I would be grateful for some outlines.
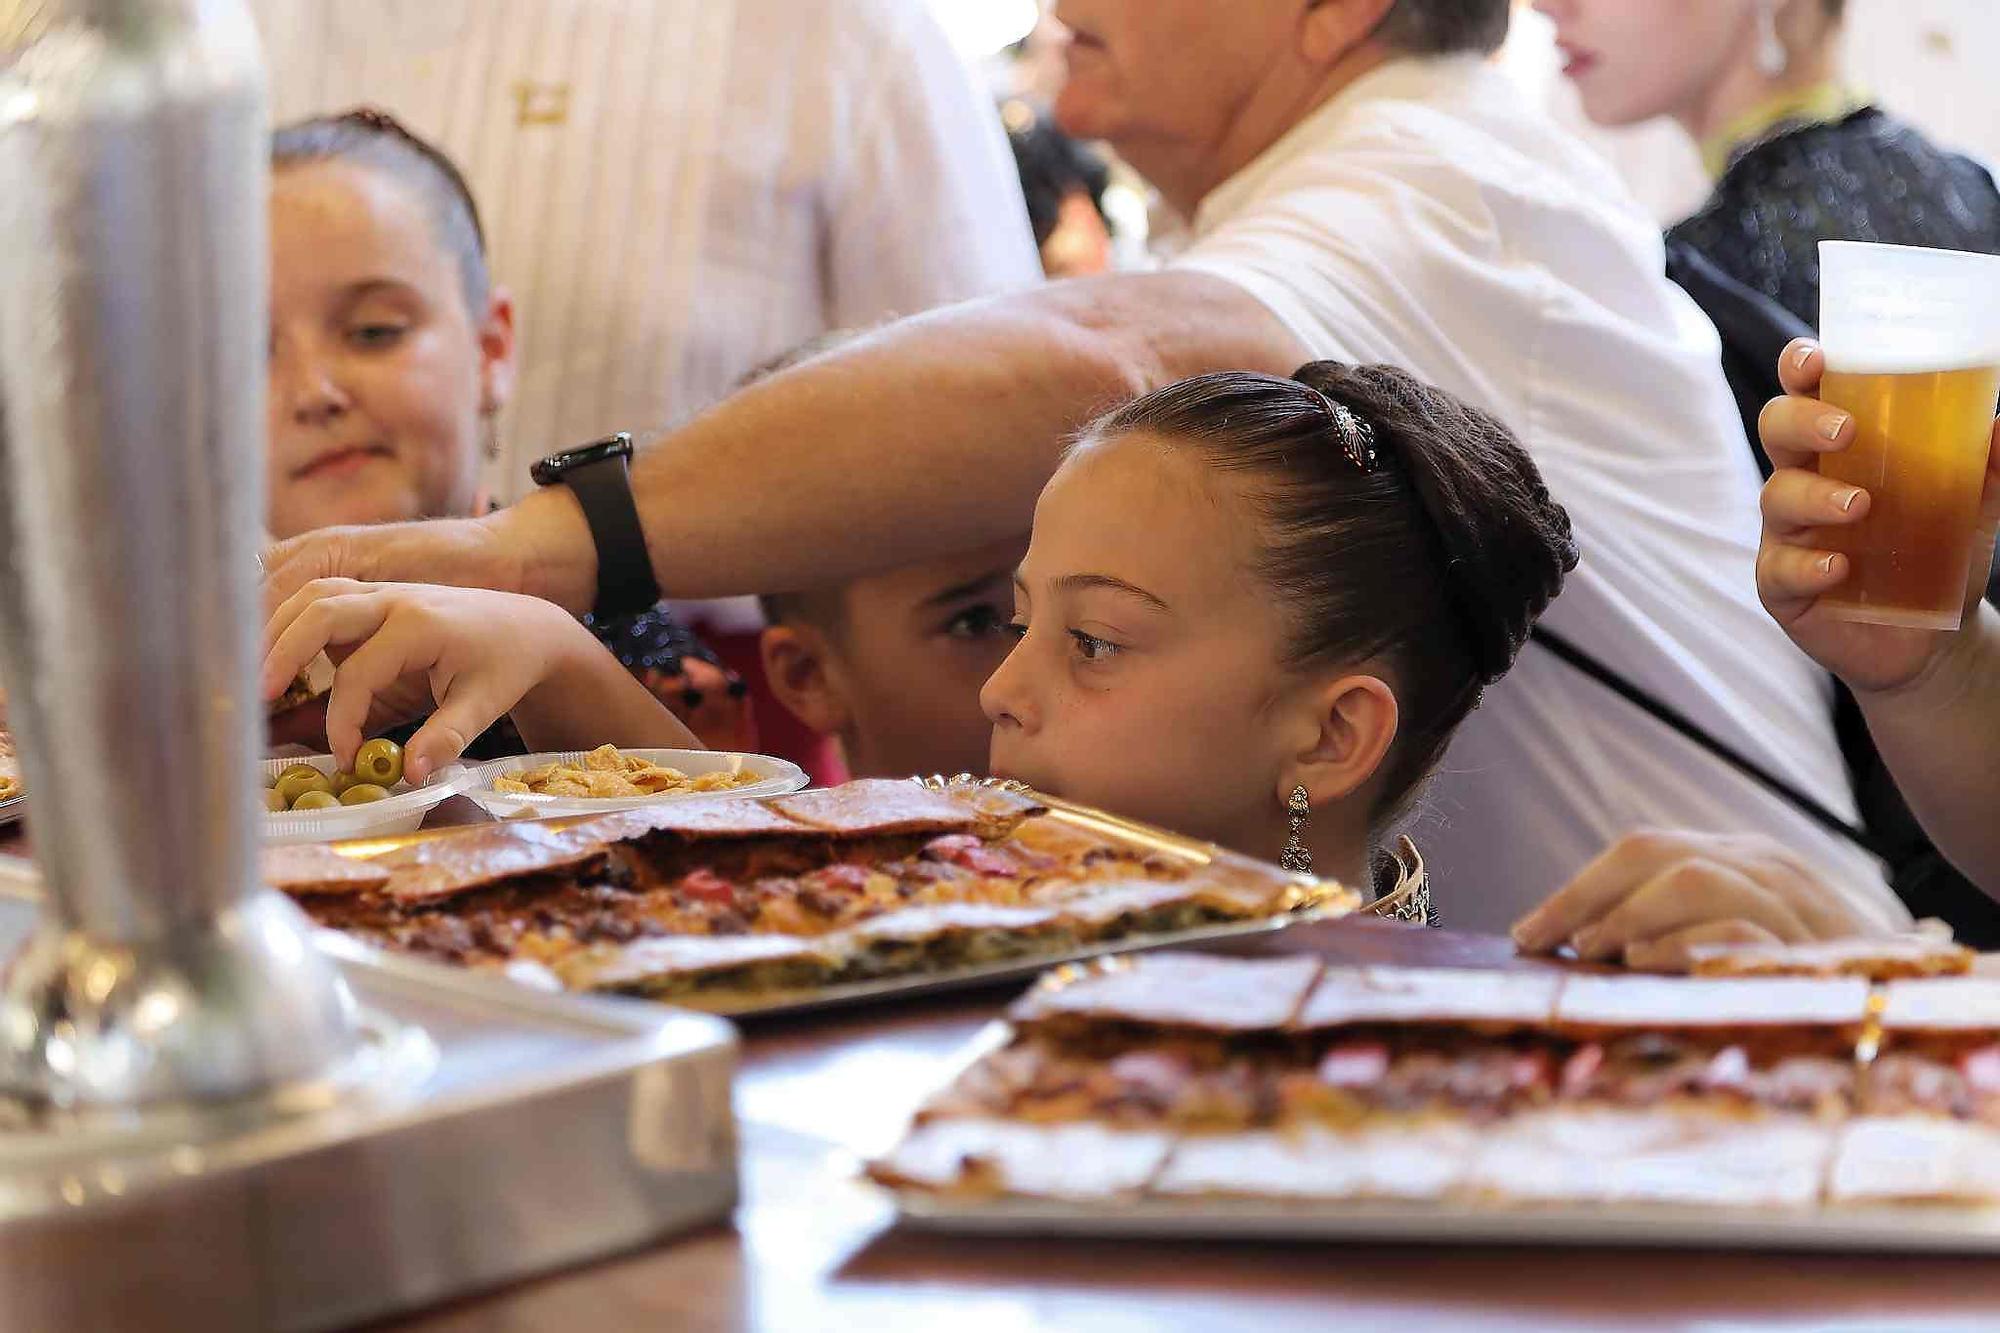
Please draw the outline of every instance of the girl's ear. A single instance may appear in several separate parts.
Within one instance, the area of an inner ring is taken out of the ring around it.
[[[517,343],[513,305],[510,294],[505,288],[495,287],[490,294],[486,310],[475,331],[481,354],[481,413],[488,416],[498,413],[510,399],[515,380]]]
[[[1304,786],[1316,808],[1351,797],[1368,785],[1380,769],[1396,737],[1399,721],[1398,703],[1391,687],[1376,675],[1348,675],[1316,687],[1308,698],[1314,730],[1303,747],[1283,765],[1276,798],[1282,806],[1296,787]]]

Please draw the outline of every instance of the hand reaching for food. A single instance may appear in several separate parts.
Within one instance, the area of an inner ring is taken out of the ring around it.
[[[372,715],[385,703],[420,689],[435,708],[404,748],[406,774],[416,784],[458,758],[475,738],[508,713],[532,747],[558,750],[587,749],[610,740],[634,746],[700,748],[700,743],[602,648],[584,627],[559,607],[532,597],[479,589],[321,579],[307,584],[278,607],[265,631],[260,687],[266,700],[280,695],[305,663],[324,650],[337,664],[326,708],[326,739],[342,769],[352,769]]]
[[[1699,949],[1722,945],[1756,946],[1899,933],[1911,928],[1907,916],[1892,916],[1879,895],[1843,891],[1790,850],[1763,836],[1646,831],[1623,837],[1512,928],[1513,937],[1523,952],[1546,953],[1569,945],[1583,961],[1618,962],[1642,970],[1685,971]]]

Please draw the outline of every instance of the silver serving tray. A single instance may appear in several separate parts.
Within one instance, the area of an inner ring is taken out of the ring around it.
[[[1647,1206],[1504,1207],[1364,1201],[1137,1200],[1100,1204],[1009,1198],[973,1201],[906,1190],[897,1194],[900,1220],[916,1229],[964,1234],[1198,1240],[1322,1240],[1455,1244],[1598,1246],[1766,1250],[1852,1250],[1951,1253],[2000,1253],[2000,1208],[1930,1206],[1764,1210]]]
[[[491,978],[380,953],[322,931],[319,943],[337,959],[362,1006],[392,1038],[381,1043],[370,1073],[335,1096],[253,1107],[168,1109],[120,1123],[0,1131],[0,1329],[183,1327],[306,1330],[351,1325],[636,1247],[728,1215],[738,1195],[730,1090],[736,1039],[722,1020],[631,1001],[542,993]],[[0,857],[0,958],[8,955],[34,922],[24,862]]]
[[[27,812],[27,796],[23,794],[6,800],[0,800],[0,827],[10,826],[24,817]]]
[[[1036,977],[1052,967],[1102,957],[1256,937],[1350,914],[1347,910],[1306,909],[1248,921],[1223,923],[1170,932],[1136,933],[1113,940],[1099,941],[1075,949],[1031,954],[998,962],[967,965],[949,969],[826,986],[767,991],[752,995],[713,994],[676,997],[671,1001],[727,1017],[775,1016],[863,1004],[890,998],[911,997],[997,985]]]

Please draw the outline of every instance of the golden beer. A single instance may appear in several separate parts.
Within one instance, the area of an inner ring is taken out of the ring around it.
[[[2000,382],[2000,365],[1896,372],[1833,370],[1831,355],[1819,397],[1853,415],[1858,431],[1848,449],[1820,457],[1821,474],[1866,489],[1872,500],[1866,517],[1855,525],[1821,530],[1818,545],[1848,555],[1851,571],[1842,585],[1820,600],[1837,618],[1881,624],[1936,629],[1956,629],[1962,616]]]

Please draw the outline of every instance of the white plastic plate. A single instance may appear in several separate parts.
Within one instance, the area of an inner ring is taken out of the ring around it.
[[[537,818],[604,813],[690,799],[737,799],[784,795],[804,788],[810,779],[797,765],[773,756],[717,751],[634,748],[620,752],[692,775],[721,771],[754,774],[756,781],[724,790],[705,792],[674,792],[635,797],[598,799],[498,792],[492,789],[495,778],[556,763],[579,764],[588,751],[550,752],[493,760],[473,770],[464,793],[497,818]]]

